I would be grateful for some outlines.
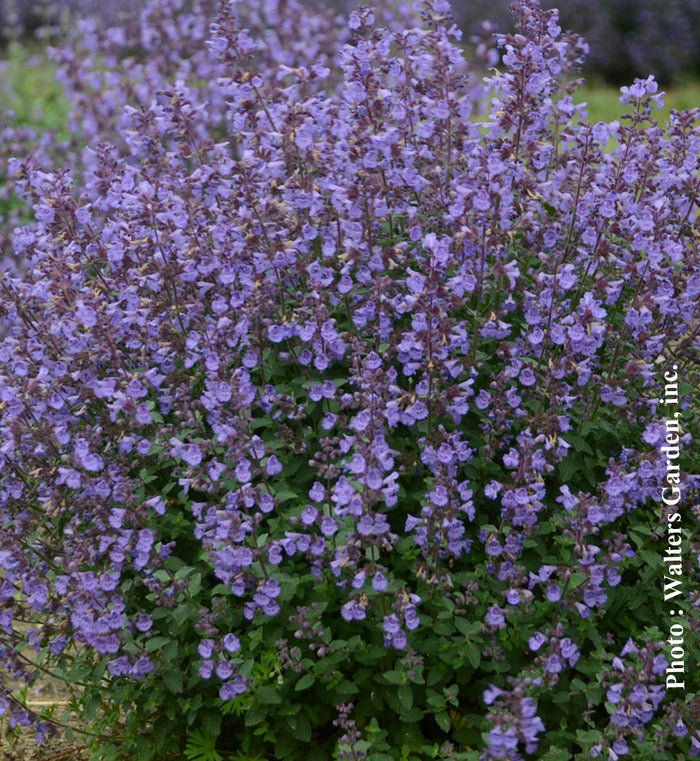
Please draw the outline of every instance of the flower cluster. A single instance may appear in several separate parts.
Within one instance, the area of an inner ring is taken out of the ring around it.
[[[664,131],[652,119],[660,94],[652,77],[622,89],[628,114],[618,123],[590,125],[570,94],[587,46],[533,0],[513,2],[518,33],[499,37],[504,66],[481,82],[465,59],[445,1],[427,0],[417,20],[360,9],[345,24],[292,0],[265,3],[152,0],[135,26],[106,30],[86,21],[73,46],[54,53],[71,107],[68,160],[19,152],[8,162],[13,188],[34,214],[10,233],[21,268],[0,271],[0,520],[2,711],[22,725],[33,720],[8,681],[35,682],[36,660],[66,682],[80,682],[85,718],[102,728],[95,758],[161,758],[203,738],[226,752],[295,759],[366,753],[397,759],[427,747],[508,759],[544,755],[543,744],[571,757],[579,746],[633,753],[655,732],[667,760],[691,747],[691,738],[671,729],[686,715],[664,690],[658,663],[644,678],[611,680],[609,698],[599,693],[598,665],[629,640],[651,653],[661,620],[658,494],[667,464],[658,447],[662,364],[671,357],[683,378],[679,394],[684,459],[698,421],[688,393],[697,379],[699,263],[698,228],[699,112],[674,113]],[[104,724],[110,708],[134,714],[121,734]],[[606,702],[615,706],[614,730],[595,736]],[[696,611],[688,614],[689,634],[698,630]],[[684,573],[698,573],[689,551]],[[698,486],[688,475],[683,494]],[[570,705],[555,698],[570,689]]]
[[[493,726],[488,736],[488,749],[485,755],[486,759],[518,759],[523,758],[518,752],[518,747],[522,743],[527,754],[533,754],[538,746],[539,734],[546,730],[541,718],[537,714],[537,706],[532,697],[523,696],[523,684],[509,692],[492,685],[484,694],[484,700],[487,705],[494,705],[489,715]]]

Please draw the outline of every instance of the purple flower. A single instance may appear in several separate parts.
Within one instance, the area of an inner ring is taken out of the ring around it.
[[[180,457],[189,465],[194,467],[200,464],[203,456],[201,451],[197,445],[193,444],[189,444],[183,447],[182,446]]]
[[[361,621],[365,619],[366,615],[366,610],[357,600],[350,600],[341,607],[341,615],[344,620],[349,622],[355,620]]]
[[[226,650],[231,653],[237,652],[240,648],[240,641],[237,636],[231,633],[229,633],[224,636],[223,641],[223,645]]]
[[[216,673],[219,678],[223,680],[227,680],[232,676],[234,672],[234,668],[232,664],[228,661],[220,660],[221,661],[216,661],[215,668]]]
[[[406,648],[408,643],[407,636],[403,630],[400,630],[395,633],[391,635],[390,642],[390,646],[396,649],[401,650]]]
[[[77,303],[76,316],[77,318],[84,327],[91,328],[97,324],[97,315],[94,309],[80,301]]]
[[[266,473],[271,476],[277,475],[282,472],[283,467],[281,462],[275,455],[271,455],[268,459],[265,466]]]
[[[142,656],[137,659],[132,668],[130,674],[135,679],[143,679],[146,675],[155,671],[155,665],[148,656]]]
[[[629,753],[629,746],[624,738],[619,738],[612,744],[612,750],[618,757]]]
[[[429,500],[435,505],[439,507],[444,507],[448,502],[448,493],[446,488],[442,485],[438,485],[428,494]]]
[[[376,591],[382,591],[386,590],[388,586],[388,582],[385,576],[379,571],[377,571],[372,578],[372,588]]]
[[[490,685],[485,691],[483,695],[484,702],[488,705],[493,704],[498,697],[503,694],[503,691],[494,685]]]
[[[231,680],[224,682],[219,691],[219,697],[224,701],[232,700],[246,691],[247,685],[244,677],[237,673],[236,676]]]
[[[491,626],[498,628],[505,628],[505,617],[503,609],[497,606],[491,606],[486,613],[486,622]]]
[[[210,639],[204,639],[199,643],[198,648],[198,652],[201,657],[205,659],[210,659],[214,651],[215,642]]]
[[[127,656],[122,656],[110,661],[108,665],[108,670],[111,675],[116,677],[128,675],[132,673],[132,666]]]
[[[235,470],[235,475],[237,480],[241,483],[246,483],[250,481],[252,477],[251,468],[250,462],[247,459],[243,458],[237,462]]]
[[[400,631],[401,626],[399,618],[394,614],[390,614],[384,618],[383,625],[384,632],[388,635],[393,635]]]
[[[561,672],[563,669],[563,664],[560,658],[555,654],[551,654],[547,659],[544,664],[544,668],[548,673],[555,674]]]
[[[325,536],[333,536],[338,530],[338,526],[334,518],[330,516],[323,516],[321,520],[321,533]]]
[[[152,626],[153,622],[151,618],[147,614],[141,613],[136,617],[135,624],[136,628],[141,632],[146,632],[150,630]]]
[[[536,632],[529,640],[529,646],[530,650],[534,651],[538,651],[547,641],[546,636],[540,632]]]
[[[547,585],[545,592],[545,596],[549,602],[558,602],[561,598],[561,591],[560,587],[556,584],[551,583]]]

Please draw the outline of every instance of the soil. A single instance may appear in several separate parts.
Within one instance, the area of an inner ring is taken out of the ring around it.
[[[81,746],[75,741],[69,741],[59,738],[48,740],[41,745],[37,744],[32,734],[27,734],[11,741],[4,737],[0,738],[0,761],[85,761],[86,757]]]
[[[44,743],[38,743],[33,729],[22,730],[19,734],[9,731],[6,722],[0,718],[0,761],[87,761],[82,742],[79,737],[70,740],[59,736],[48,738]],[[27,701],[27,706],[37,711],[46,709],[52,705],[59,707],[67,705],[66,695],[61,692],[61,687],[41,678],[32,691]],[[14,685],[19,688],[20,684]]]

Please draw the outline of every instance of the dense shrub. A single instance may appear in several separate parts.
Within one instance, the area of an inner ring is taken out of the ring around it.
[[[352,14],[346,27],[291,1],[182,6],[161,0],[143,13],[140,41],[86,24],[82,43],[57,54],[73,109],[73,149],[57,170],[27,154],[9,162],[14,191],[31,204],[36,218],[13,231],[15,254],[27,262],[21,275],[2,271],[0,366],[0,599],[1,710],[13,727],[34,724],[42,736],[64,721],[57,713],[35,717],[9,680],[30,686],[47,671],[65,682],[97,759],[419,759],[620,758],[669,760],[699,751],[697,677],[688,660],[698,632],[698,546],[691,534],[695,430],[700,277],[697,225],[699,112],[674,113],[665,132],[652,119],[658,89],[652,77],[622,90],[629,111],[622,123],[588,125],[564,84],[582,59],[583,43],[560,33],[555,14],[528,0],[513,4],[519,33],[502,39],[504,66],[486,82],[491,110],[485,122],[471,118],[483,91],[453,37],[442,0],[425,3],[421,25],[401,31],[398,14],[385,29],[368,9]],[[682,420],[679,442],[683,500],[671,507],[660,500],[667,469],[665,418]],[[670,523],[684,529],[680,599],[663,600]],[[666,685],[670,624],[681,625],[688,663],[681,690]],[[678,377],[677,405],[663,386]]]

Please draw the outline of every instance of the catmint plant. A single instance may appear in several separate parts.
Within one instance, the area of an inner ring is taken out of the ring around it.
[[[0,597],[0,708],[10,727],[34,727],[42,738],[78,717],[33,712],[21,688],[51,675],[69,692],[94,759],[387,759],[674,758],[697,752],[697,677],[688,664],[681,689],[669,686],[669,626],[680,617],[687,655],[697,635],[697,545],[691,535],[698,340],[698,110],[673,114],[663,130],[652,116],[662,97],[652,76],[622,88],[623,119],[591,125],[571,97],[587,46],[533,0],[512,3],[517,32],[497,39],[504,63],[484,80],[466,59],[446,1],[427,0],[414,21],[406,11],[358,9],[343,21],[294,1],[197,3],[155,0],[141,14],[140,35],[83,24],[81,41],[55,53],[71,108],[72,151],[60,167],[20,151],[8,163],[8,178],[34,216],[11,232],[21,271],[3,267],[0,354]],[[683,420],[677,435],[682,540],[683,613],[671,613],[663,595],[669,511],[660,499],[668,471],[664,397]]]
[[[585,73],[614,84],[628,83],[636,76],[646,76],[652,72],[662,82],[681,82],[696,75],[700,69],[700,40],[697,31],[700,20],[700,6],[696,0],[670,0],[664,4],[640,0],[548,0],[542,6],[559,9],[562,26],[574,28],[593,44],[584,64]],[[504,32],[514,28],[508,0],[457,0],[453,5],[455,20],[464,33],[466,41],[483,37],[485,27]],[[335,2],[334,5],[349,5]]]

